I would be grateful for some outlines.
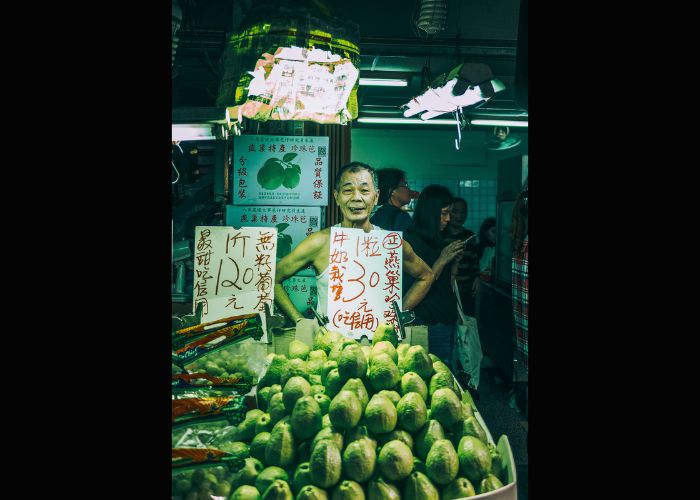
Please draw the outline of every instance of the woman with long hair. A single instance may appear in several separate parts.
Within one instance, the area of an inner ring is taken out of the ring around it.
[[[414,309],[417,325],[424,324],[428,326],[429,350],[452,368],[451,358],[456,334],[455,330],[458,319],[457,302],[453,287],[465,241],[459,240],[447,244],[443,239],[442,233],[450,219],[450,212],[454,197],[446,187],[438,185],[430,185],[423,190],[417,200],[412,222],[406,231],[405,237],[416,253],[420,257],[430,266],[436,278],[428,293]],[[404,288],[412,285],[412,277],[404,276]]]

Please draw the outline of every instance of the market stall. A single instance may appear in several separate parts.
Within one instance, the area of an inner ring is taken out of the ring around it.
[[[192,372],[200,374],[204,383],[195,388],[191,380],[187,388],[175,386],[184,376],[174,373],[173,422],[173,498],[216,498],[364,498],[517,498],[515,466],[507,437],[502,435],[495,442],[468,391],[464,391],[447,366],[423,347],[398,341],[401,335],[387,324],[379,325],[367,346],[326,328],[318,328],[309,344],[294,338],[286,344],[286,354],[281,352],[275,340],[283,333],[271,334],[270,352],[261,365],[255,363],[255,340],[233,342],[209,355],[206,361],[189,366]],[[220,405],[182,411],[183,397],[197,395],[201,401],[212,401],[218,395]],[[230,375],[221,370],[256,366],[258,370]],[[254,384],[247,388],[240,384],[248,375]],[[243,357],[251,363],[235,365]],[[293,328],[283,336],[296,336]]]
[[[411,325],[412,312],[403,310],[405,236],[399,231],[385,231],[368,223],[373,206],[339,208],[332,189],[342,165],[350,163],[350,123],[359,117],[360,54],[358,26],[341,16],[320,15],[300,7],[272,9],[253,6],[237,31],[229,34],[221,59],[223,69],[216,106],[208,116],[173,125],[173,197],[180,202],[172,225],[174,278],[173,300],[180,304],[171,329],[172,369],[172,500],[400,499],[455,499],[468,498],[517,499],[516,469],[507,435],[493,437],[476,404],[446,364],[431,351],[426,325]],[[465,154],[469,146],[464,109],[479,107],[507,88],[486,63],[451,59],[439,78],[421,69],[419,78],[399,73],[366,86],[403,82],[412,94],[392,97],[392,116],[363,116],[364,123],[421,123],[448,113],[451,134],[449,148]],[[211,192],[183,185],[205,171],[198,162],[206,148],[180,148],[180,141],[213,141],[214,205],[200,207]],[[299,268],[286,273],[284,259],[309,236],[325,230],[329,239],[322,262],[299,259]],[[344,227],[345,216],[366,210],[368,228]],[[317,280],[327,264],[327,281]],[[422,28],[438,29],[423,19]],[[429,267],[421,260],[427,276],[433,276]],[[278,301],[286,295],[293,307]]]

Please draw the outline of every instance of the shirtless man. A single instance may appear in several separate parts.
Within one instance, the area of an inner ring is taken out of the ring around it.
[[[290,253],[276,263],[275,303],[295,323],[305,318],[294,306],[281,283],[309,264],[313,264],[316,274],[318,293],[318,310],[321,315],[327,312],[329,253],[331,228],[329,227],[309,235]],[[375,228],[369,221],[370,215],[378,200],[377,178],[374,169],[368,165],[357,162],[353,162],[341,168],[336,179],[333,194],[343,216],[340,227],[351,228],[360,228],[367,232]],[[431,269],[421,258],[417,256],[408,242],[403,240],[403,269],[417,280],[402,298],[402,310],[411,310],[424,298],[434,281],[434,275]]]

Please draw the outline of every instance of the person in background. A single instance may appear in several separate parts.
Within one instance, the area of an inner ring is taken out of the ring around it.
[[[496,227],[496,217],[487,217],[482,223],[480,228],[476,250],[479,263],[480,276],[483,281],[490,282],[491,278],[492,263],[495,253]]]
[[[514,398],[519,407],[527,414],[528,349],[528,323],[529,289],[528,248],[528,181],[526,177],[521,193],[517,197],[514,204],[511,228],[511,237],[513,254],[512,261],[512,300],[515,330],[514,343],[514,361],[513,380],[515,384]]]
[[[409,203],[411,199],[411,192],[406,181],[406,175],[404,171],[396,168],[386,168],[377,170],[377,175],[379,183],[379,193],[378,207],[371,219],[372,223],[386,230],[399,231],[405,232],[411,222],[411,217],[401,207]]]
[[[443,237],[446,241],[451,242],[456,240],[467,241],[459,266],[457,278],[457,282],[464,314],[476,318],[475,298],[479,288],[479,260],[476,251],[477,244],[475,233],[469,229],[463,227],[468,214],[468,206],[466,200],[458,197],[454,199],[449,222],[442,232]]]
[[[420,258],[431,267],[435,281],[426,296],[414,308],[416,318],[412,325],[428,325],[429,351],[437,356],[452,369],[452,353],[455,344],[456,326],[458,320],[457,303],[453,287],[463,247],[463,241],[459,240],[448,243],[443,240],[442,232],[450,221],[453,196],[446,187],[438,185],[430,185],[423,190],[418,198],[413,219],[404,236],[405,241],[409,243]],[[406,276],[404,280],[404,287],[412,286],[413,278]]]
[[[495,252],[496,230],[496,217],[488,217],[482,223],[478,235],[478,242],[476,248],[477,259],[479,260],[479,273],[480,281],[488,283],[492,281],[492,275],[493,263]],[[475,307],[477,324],[481,332],[481,317],[483,305],[481,299],[481,284],[479,290],[475,297]],[[492,361],[487,351],[483,350],[482,368],[487,368],[495,366]]]
[[[312,233],[299,243],[297,247],[277,262],[274,294],[276,306],[296,323],[304,319],[303,315],[296,309],[282,285],[283,281],[311,263],[316,271],[318,298],[318,311],[322,314],[326,314],[327,309],[330,239],[331,227]],[[340,168],[335,180],[333,195],[343,217],[342,222],[335,227],[358,228],[368,232],[374,229],[382,229],[371,224],[369,218],[378,198],[376,173],[371,166],[358,162],[353,162]],[[402,297],[402,310],[411,310],[425,297],[434,280],[433,273],[428,265],[415,253],[409,243],[402,244],[404,280],[409,275],[412,279],[412,285]]]

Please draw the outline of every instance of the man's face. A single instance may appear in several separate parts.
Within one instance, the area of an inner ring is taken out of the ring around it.
[[[368,219],[372,211],[378,200],[378,192],[375,187],[372,176],[369,171],[363,169],[356,172],[351,172],[347,171],[342,174],[337,190],[333,192],[337,204],[345,220],[352,223],[361,223]]]
[[[450,223],[452,226],[459,227],[463,226],[464,222],[466,221],[467,215],[467,206],[463,202],[459,201],[452,204],[451,215],[451,219]]]
[[[393,193],[400,206],[403,206],[409,203],[411,199],[410,194],[410,190],[406,181],[406,179],[402,179],[398,186],[395,188]]]

